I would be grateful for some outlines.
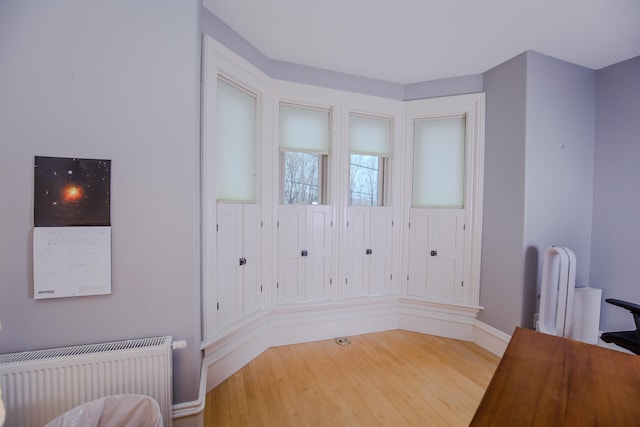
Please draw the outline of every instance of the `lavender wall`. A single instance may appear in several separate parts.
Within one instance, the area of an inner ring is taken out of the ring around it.
[[[525,138],[526,114],[526,54],[522,54],[484,73],[484,84],[486,95],[484,202],[480,297],[480,303],[485,309],[479,313],[478,319],[509,334],[523,321],[524,232]]]
[[[640,209],[638,190],[640,177],[640,56],[630,60],[597,71],[597,93],[593,223],[590,276],[592,285],[603,288],[603,303],[601,313],[601,330],[635,329],[629,313],[604,302],[604,298],[616,298],[640,303],[640,263],[638,259],[640,252],[640,228],[634,223]]]
[[[593,168],[594,160],[596,88],[596,71],[534,52],[527,52],[527,76],[525,212],[525,243],[528,255],[525,279],[526,326],[533,326],[533,313],[537,311],[536,297],[539,292],[544,250],[553,245],[567,246],[575,253],[577,261],[576,285],[588,285],[590,260],[593,195]],[[535,254],[539,255],[538,262],[534,263]]]
[[[405,85],[368,78],[281,61],[270,59],[258,50],[222,21],[203,7],[202,16],[202,31],[271,77],[276,79],[334,89],[399,100],[410,100],[458,94],[475,93],[482,91],[482,75],[463,76]]]
[[[404,90],[404,95],[403,100],[411,100],[463,94],[483,92],[483,84],[484,80],[482,74],[471,75],[447,78],[439,79],[430,81],[414,83],[405,85]]]
[[[516,326],[533,327],[533,315],[537,310],[537,298],[543,253],[550,245],[566,245],[575,251],[578,260],[577,283],[589,284],[589,260],[590,252],[594,149],[595,79],[594,71],[530,51],[492,69],[484,74],[484,85],[487,97],[484,210],[480,304],[486,308],[479,315],[480,320],[510,334]]]
[[[348,91],[387,98],[401,100],[403,96],[403,85],[379,80],[373,79],[327,70],[280,61],[270,61],[269,67],[267,73],[272,78],[276,79],[334,89]]]
[[[181,402],[197,399],[200,369],[199,206],[199,112],[200,2],[164,0],[112,1],[108,2],[5,0],[0,3],[0,195],[2,199],[0,221],[0,353],[168,334],[187,341],[187,349],[174,352],[174,401]],[[32,248],[33,164],[35,155],[107,159],[112,160],[111,205],[112,233],[112,295],[41,300],[33,300]]]
[[[210,36],[259,69],[268,74],[270,59],[234,31],[225,23],[205,8],[203,7],[201,13],[201,24],[202,32]]]

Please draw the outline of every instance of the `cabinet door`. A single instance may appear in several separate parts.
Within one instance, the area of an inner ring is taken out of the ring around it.
[[[408,291],[410,295],[457,302],[462,300],[462,278],[464,258],[463,246],[464,242],[464,209],[412,209],[410,214],[409,263],[409,278]]]
[[[408,294],[415,296],[427,296],[429,292],[427,288],[427,273],[429,261],[429,254],[428,250],[429,246],[429,213],[422,209],[412,209],[410,213],[409,226],[409,252],[408,265],[409,271]]]
[[[305,302],[305,257],[301,257],[301,252],[304,248],[306,241],[306,223],[305,206],[280,205],[278,209],[278,227],[277,231],[278,263],[277,267],[278,287],[278,304],[301,302]]]
[[[306,270],[306,301],[320,301],[330,299],[330,288],[332,253],[332,222],[331,207],[322,205],[312,205],[306,207],[307,238],[304,248],[307,252],[307,256],[302,257],[304,261]]]
[[[255,204],[245,204],[243,207],[243,256],[246,260],[246,264],[241,268],[243,275],[243,316],[245,317],[257,311],[261,308],[261,297],[262,293],[261,288],[262,279],[261,256],[261,221],[260,206]]]
[[[393,240],[392,211],[390,207],[372,207],[370,213],[369,248],[372,254],[368,255],[369,261],[369,278],[368,295],[373,296],[391,294],[392,246]]]
[[[391,293],[392,241],[391,208],[387,207],[349,207],[348,211],[347,240],[347,280],[345,292],[346,297],[371,296],[385,295]]]
[[[242,318],[243,304],[243,279],[242,270],[239,264],[239,260],[243,255],[242,247],[243,219],[242,204],[219,203],[217,207],[217,270],[218,320],[218,327],[222,328]]]
[[[347,226],[346,231],[347,235],[346,262],[347,262],[346,271],[347,276],[345,287],[345,296],[348,298],[364,296],[368,293],[367,286],[369,278],[370,259],[366,252],[369,247],[370,235],[370,216],[371,208],[367,207],[349,207],[347,210]]]

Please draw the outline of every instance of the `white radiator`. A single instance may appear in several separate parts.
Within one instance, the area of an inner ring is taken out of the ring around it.
[[[123,341],[0,355],[0,380],[3,398],[7,412],[6,427],[41,427],[57,416],[78,405],[108,395],[133,393],[147,395],[155,399],[160,407],[165,427],[171,426],[172,388],[172,337],[166,336]]]

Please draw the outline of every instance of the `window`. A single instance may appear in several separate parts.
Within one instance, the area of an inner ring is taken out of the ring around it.
[[[391,119],[355,114],[351,114],[349,120],[349,147],[350,151],[349,184],[349,206],[383,206],[388,199],[387,188],[387,170],[390,151]]]
[[[256,202],[257,146],[257,99],[256,95],[219,76],[217,88],[217,159],[216,163],[217,193],[218,200],[252,202]]]
[[[465,131],[466,117],[450,117],[446,118],[416,120],[414,124],[413,207],[431,207],[464,208]]]
[[[323,204],[326,200],[326,176],[330,138],[330,112],[326,109],[319,109],[288,104],[280,104],[280,130],[281,200],[282,204]]]
[[[381,192],[379,186],[379,165],[382,158],[375,156],[355,154],[350,154],[350,181],[349,202],[350,206],[377,206],[382,204],[380,198]]]
[[[322,167],[322,154],[285,151],[282,154],[282,161],[284,165],[284,183],[283,198],[282,202],[285,204],[319,204],[321,192],[320,179]]]

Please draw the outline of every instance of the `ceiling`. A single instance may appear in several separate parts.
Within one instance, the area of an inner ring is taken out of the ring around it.
[[[395,0],[391,1],[347,0],[203,0],[204,6],[236,32],[270,59],[288,62],[402,84],[414,83],[442,78],[482,73],[527,50],[532,50],[596,70],[609,65],[640,55],[640,0]]]

